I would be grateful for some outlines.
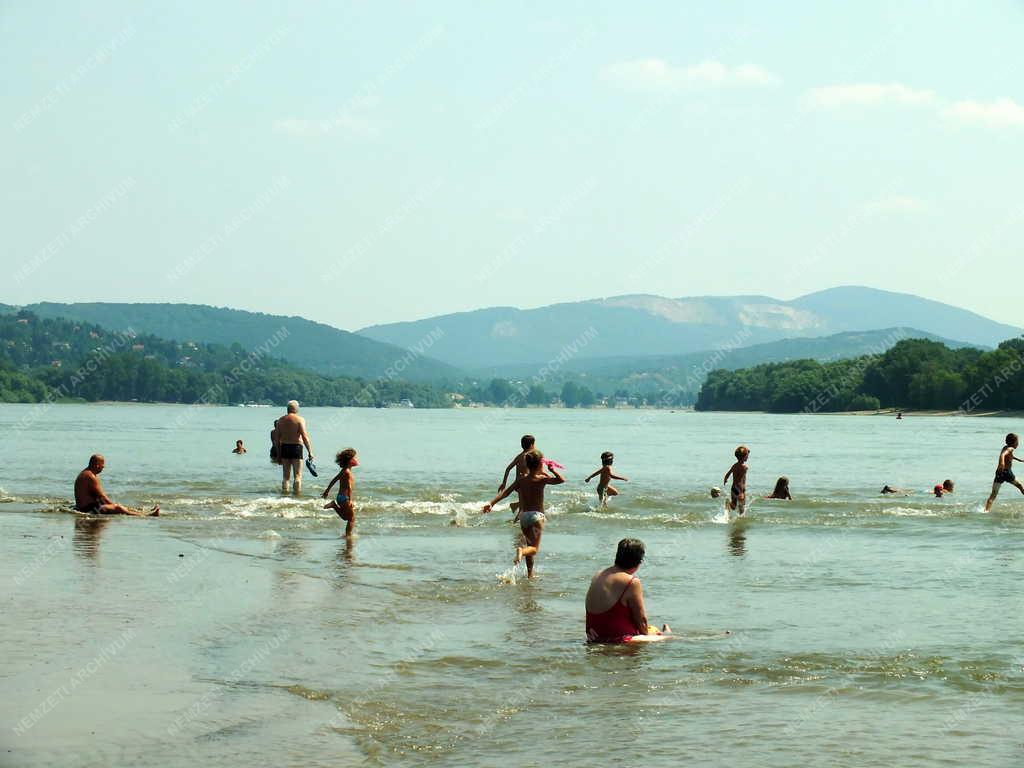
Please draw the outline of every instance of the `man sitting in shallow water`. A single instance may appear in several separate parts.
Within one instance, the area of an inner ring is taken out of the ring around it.
[[[98,476],[104,470],[105,460],[102,455],[94,454],[90,458],[88,467],[82,470],[77,476],[74,484],[75,504],[75,509],[80,512],[91,514],[121,514],[133,516],[147,516],[144,511],[134,509],[115,503],[105,494]],[[148,516],[158,516],[160,511],[159,505],[154,505]]]

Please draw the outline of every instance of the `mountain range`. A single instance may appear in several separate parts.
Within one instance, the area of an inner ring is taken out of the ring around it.
[[[901,327],[988,348],[1020,334],[1022,329],[999,323],[970,311],[915,296],[863,287],[846,286],[820,291],[787,302],[763,296],[670,298],[648,295],[632,295],[553,305],[527,310],[499,307],[445,315],[414,321],[371,326],[358,331],[359,335],[401,347],[413,343],[435,328],[444,333],[429,352],[437,359],[471,371],[512,364],[539,364],[556,357],[575,340],[590,337],[587,344],[577,344],[574,358],[674,355],[712,350],[723,345],[746,346],[790,338],[827,336],[839,333]]]

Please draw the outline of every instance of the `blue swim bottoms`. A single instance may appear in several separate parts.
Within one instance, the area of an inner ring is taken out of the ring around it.
[[[336,497],[336,503],[340,506],[349,501],[348,497],[343,493],[339,492]]]
[[[523,531],[527,531],[531,528],[544,522],[546,518],[543,512],[535,511],[528,511],[520,514],[519,522]]]

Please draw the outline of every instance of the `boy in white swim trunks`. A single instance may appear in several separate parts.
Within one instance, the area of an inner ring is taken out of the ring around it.
[[[565,479],[554,466],[548,465],[547,469],[553,474],[546,474],[542,455],[539,450],[534,449],[526,452],[524,458],[528,473],[522,476],[483,507],[483,513],[489,513],[494,505],[514,492],[519,494],[520,504],[519,521],[525,546],[517,546],[514,563],[518,564],[522,558],[526,560],[528,578],[532,578],[533,574],[534,559],[539,550],[545,520],[544,509],[544,494],[546,486],[564,483]]]

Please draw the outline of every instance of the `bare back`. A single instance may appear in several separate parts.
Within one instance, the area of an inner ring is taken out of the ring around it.
[[[531,473],[519,478],[516,482],[516,490],[518,491],[521,507],[525,511],[531,511],[544,512],[544,492],[547,485],[562,482],[538,469],[538,473]]]
[[[278,420],[276,429],[278,441],[283,444],[301,444],[306,433],[305,428],[305,422],[303,418],[293,413],[289,413],[282,417]]]
[[[97,475],[89,469],[84,469],[77,476],[74,484],[75,506],[84,509],[104,503],[105,498],[100,481]]]
[[[613,568],[602,570],[594,576],[586,596],[585,608],[590,613],[602,613],[607,611],[620,601],[628,606],[632,600],[633,592],[641,590],[640,582],[632,575],[624,571]]]

